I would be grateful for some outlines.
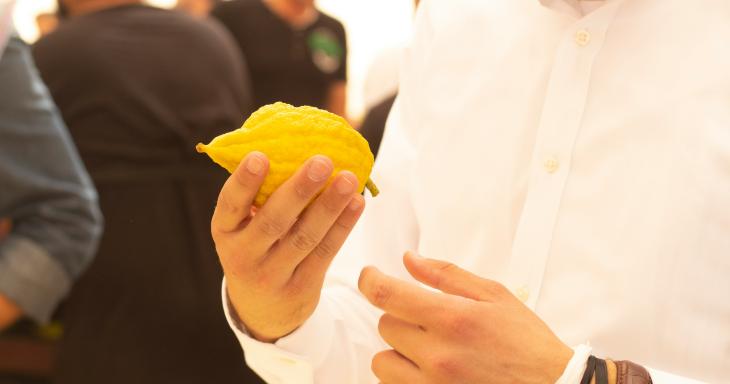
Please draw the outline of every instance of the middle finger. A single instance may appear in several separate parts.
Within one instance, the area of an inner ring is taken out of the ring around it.
[[[290,178],[275,191],[257,213],[241,234],[241,243],[245,244],[251,252],[263,258],[274,243],[280,239],[289,229],[307,205],[326,183],[333,170],[332,162],[327,157],[318,155],[311,158]]]
[[[273,268],[279,270],[283,268],[292,273],[302,260],[316,248],[353,197],[357,190],[358,181],[355,175],[348,171],[344,171],[336,176],[334,181],[306,210],[289,232],[275,247],[271,255],[266,259],[265,263],[273,264]]]

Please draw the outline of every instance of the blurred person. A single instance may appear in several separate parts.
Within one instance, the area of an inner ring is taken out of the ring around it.
[[[195,17],[202,18],[206,18],[210,13],[212,9],[221,0],[178,0],[175,8],[182,11],[187,13]]]
[[[239,127],[252,108],[243,59],[227,31],[215,21],[197,20],[179,12],[146,6],[135,0],[63,0],[68,17],[55,32],[39,40],[32,49],[41,74],[51,92],[99,192],[101,208],[107,223],[96,259],[71,292],[63,310],[64,337],[61,342],[55,382],[60,384],[109,383],[229,383],[258,382],[254,375],[240,364],[241,353],[227,328],[218,303],[208,300],[220,287],[221,270],[215,261],[215,250],[206,229],[224,173],[212,168],[204,157],[195,153],[194,144]]]
[[[47,383],[55,356],[53,346],[36,335],[37,325],[46,325],[79,275],[90,262],[101,232],[101,220],[96,193],[47,89],[43,84],[35,68],[29,47],[12,32],[9,21],[10,3],[0,1],[0,118],[0,384]]]
[[[219,200],[233,203],[215,208],[211,229],[226,276],[221,294],[228,317],[250,365],[270,383],[426,383],[657,383],[727,383],[730,364],[730,120],[730,9],[727,0],[508,1],[424,0],[417,11],[413,43],[405,58],[399,90],[372,176],[382,193],[371,201],[356,228],[364,203],[352,174],[343,170],[326,189],[334,165],[321,155],[311,158],[251,216],[248,209],[267,172],[268,160],[262,153],[249,154],[222,188]]]
[[[35,20],[37,25],[40,37],[44,36],[50,33],[57,28],[59,22],[59,18],[57,13],[41,13],[37,15]]]
[[[295,105],[308,105],[325,109],[345,117],[346,107],[347,56],[346,34],[343,25],[335,19],[317,9],[313,0],[234,0],[220,3],[212,12],[212,16],[220,20],[231,32],[248,62],[248,68],[253,87],[254,106],[258,107],[277,101],[282,101]]]

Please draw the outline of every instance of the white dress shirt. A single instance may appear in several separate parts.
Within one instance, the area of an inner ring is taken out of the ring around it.
[[[373,177],[383,194],[369,201],[365,214],[331,268],[321,301],[313,316],[298,330],[274,344],[260,343],[248,337],[225,308],[251,367],[270,383],[377,383],[369,368],[373,354],[387,347],[376,333],[379,314],[356,290],[357,277],[362,266],[372,263],[388,274],[411,280],[400,262],[404,251],[414,249],[426,257],[449,260],[477,274],[506,284],[569,345],[590,343],[596,356],[630,360],[650,367],[656,383],[703,381],[728,382],[730,365],[730,0],[611,0],[586,15],[574,3],[545,0],[426,0],[418,11],[413,45],[404,59],[399,97],[390,118]]]

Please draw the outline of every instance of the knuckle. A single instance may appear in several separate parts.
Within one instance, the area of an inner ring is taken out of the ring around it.
[[[440,289],[444,288],[445,284],[446,286],[451,273],[459,269],[455,264],[448,262],[441,262],[435,268],[436,272],[433,277],[433,284],[435,288]]]
[[[260,232],[268,236],[277,237],[284,233],[285,229],[285,225],[278,220],[273,217],[268,213],[263,210],[258,212],[256,217],[257,219],[257,226]]]
[[[393,295],[392,288],[382,283],[374,283],[371,288],[371,296],[373,304],[379,307],[383,307],[387,305]]]
[[[451,334],[458,337],[469,337],[473,333],[475,328],[477,325],[475,321],[467,314],[461,313],[461,311],[455,311],[446,316],[445,321],[445,327],[448,331]]]
[[[297,250],[303,252],[309,252],[317,246],[317,239],[311,234],[299,226],[291,235],[290,240],[292,247]]]
[[[354,228],[355,222],[353,219],[346,217],[340,217],[335,222],[334,226],[340,229],[341,230],[348,232],[352,230]]]
[[[288,296],[293,297],[299,297],[303,295],[307,292],[307,281],[303,279],[293,279],[289,283],[287,287],[287,292]]]
[[[313,252],[314,255],[319,258],[325,260],[331,259],[335,255],[336,251],[336,247],[331,243],[331,240],[322,240],[318,245]]]
[[[224,193],[220,193],[216,203],[216,207],[226,213],[231,214],[237,214],[241,208],[236,204],[231,201],[229,194]]]
[[[322,194],[322,205],[329,214],[336,215],[342,210],[343,203],[343,199],[336,196]]]
[[[243,172],[242,170],[237,169],[237,170],[233,172],[232,176],[235,182],[241,186],[247,189],[250,188],[252,183],[250,178],[247,174],[247,172]]]
[[[437,267],[441,272],[445,272],[447,273],[455,271],[459,268],[454,264],[450,262],[443,262]]]
[[[272,279],[271,274],[265,273],[261,273],[261,271],[260,271],[253,276],[253,282],[256,287],[260,289],[270,287],[272,284]]]
[[[435,356],[431,358],[430,365],[437,376],[453,378],[460,377],[461,368],[461,364],[459,360],[448,355],[444,354],[440,354]]]
[[[297,197],[302,200],[307,200],[311,198],[313,194],[313,187],[311,183],[305,180],[298,180],[294,185],[294,190]]]

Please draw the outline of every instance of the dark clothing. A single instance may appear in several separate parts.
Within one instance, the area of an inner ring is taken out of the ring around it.
[[[231,32],[247,60],[253,85],[254,103],[257,107],[277,101],[283,101],[297,106],[304,105],[326,108],[329,88],[333,83],[346,80],[347,54],[345,31],[340,21],[320,12],[314,23],[300,30],[295,29],[275,14],[260,0],[235,0],[220,3],[212,12],[212,16],[220,20]]]
[[[226,323],[219,298],[222,275],[208,228],[217,194],[227,175],[194,150],[194,145],[238,127],[251,110],[241,56],[227,32],[215,23],[195,20],[181,13],[142,6],[123,6],[70,19],[33,47],[38,67],[60,109],[99,192],[107,227],[95,262],[74,287],[63,311],[65,333],[60,348],[56,382],[61,384],[198,383],[255,383],[254,375],[246,370],[241,350]]]
[[[371,150],[376,157],[377,155],[384,131],[387,119],[389,115],[396,96],[389,97],[370,109],[364,119],[359,131],[368,142]]]

